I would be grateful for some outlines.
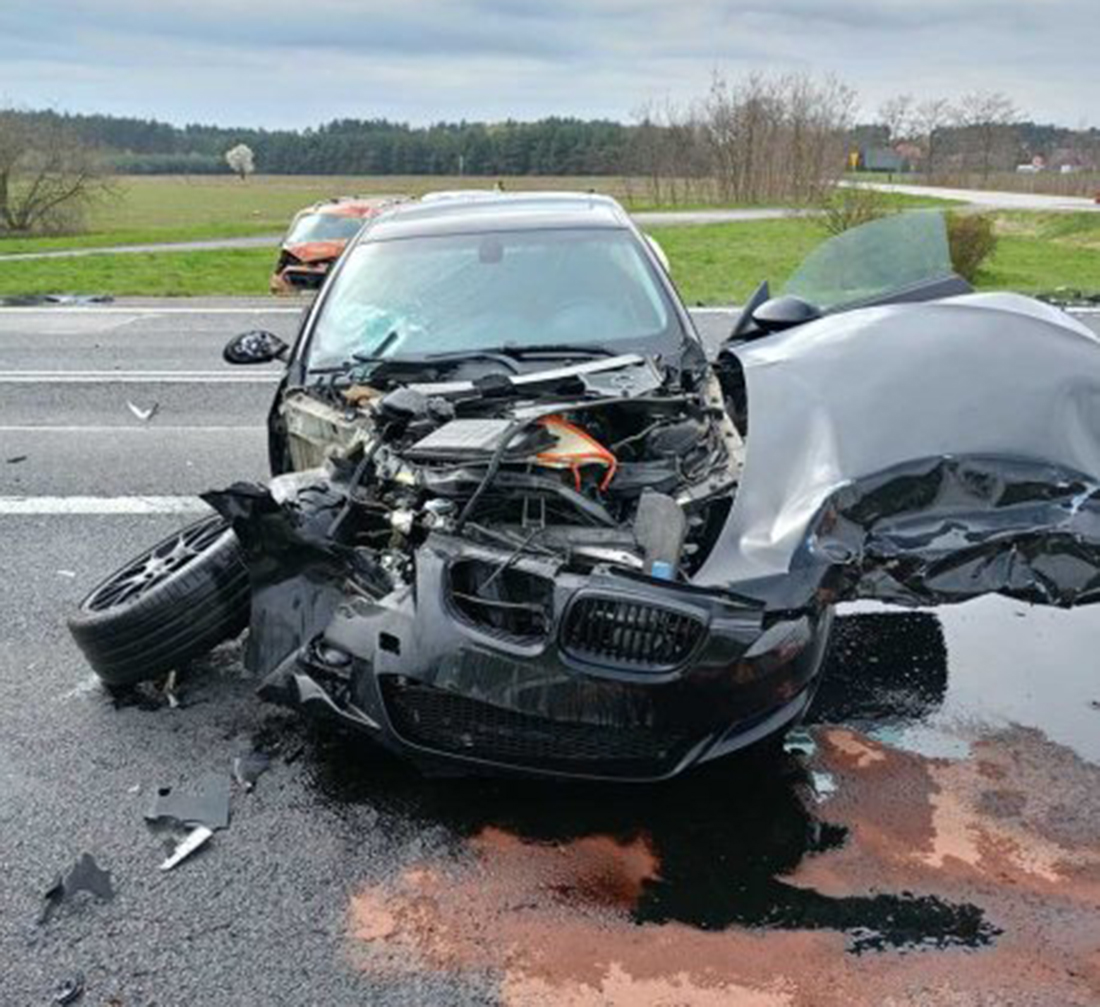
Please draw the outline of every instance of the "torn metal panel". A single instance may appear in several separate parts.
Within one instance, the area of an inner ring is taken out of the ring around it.
[[[1014,294],[978,294],[925,304],[870,308],[832,316],[738,349],[752,423],[743,478],[721,542],[694,579],[697,584],[729,587],[782,604],[803,604],[823,585],[838,599],[860,597],[927,604],[997,591],[1063,605],[1090,599],[1100,539],[1094,495],[1100,476],[1100,343],[1091,331],[1054,308]]]

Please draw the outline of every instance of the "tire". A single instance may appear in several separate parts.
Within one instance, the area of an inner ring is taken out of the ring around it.
[[[215,645],[238,634],[247,626],[250,613],[250,582],[239,541],[224,520],[215,514],[190,525],[137,556],[93,589],[68,623],[71,634],[99,678],[109,686],[122,686],[158,677],[211,650]]]

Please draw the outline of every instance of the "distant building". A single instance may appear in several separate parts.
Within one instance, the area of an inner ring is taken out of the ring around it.
[[[855,166],[857,170],[871,172],[906,172],[910,170],[910,161],[895,149],[888,147],[872,147],[866,146],[859,149]]]

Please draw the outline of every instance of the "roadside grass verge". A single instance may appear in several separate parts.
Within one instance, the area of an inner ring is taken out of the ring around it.
[[[274,259],[273,248],[209,251],[106,254],[68,259],[20,261],[0,265],[0,295],[72,293],[144,296],[264,295]],[[763,278],[777,291],[810,250],[826,237],[818,219],[792,218],[680,227],[657,227],[648,229],[669,255],[674,279],[688,305],[719,305],[742,302]],[[978,276],[978,287],[1036,293],[1067,287],[1088,292],[1100,290],[1100,214],[997,214],[999,243],[995,254]]]
[[[243,183],[231,176],[131,176],[118,179],[115,194],[92,208],[85,233],[44,237],[0,237],[0,255],[64,249],[201,240],[283,233],[294,212],[315,201],[341,195],[421,195],[427,191],[461,188],[490,189],[497,180],[491,177],[407,176],[253,176]],[[516,176],[502,179],[507,189],[593,190],[616,197],[632,210],[746,208],[748,204],[690,202],[658,205],[645,198],[646,185],[638,179],[586,176]],[[896,194],[883,194],[883,204],[897,208],[951,204],[946,201]]]
[[[262,295],[268,292],[268,280],[275,261],[274,252],[266,249],[229,249],[216,251],[108,254],[67,259],[19,261],[0,266],[0,296],[61,293],[104,294],[115,296],[158,296],[179,297],[213,295]]]

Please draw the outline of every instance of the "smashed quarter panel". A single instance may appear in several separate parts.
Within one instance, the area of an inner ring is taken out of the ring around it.
[[[1053,307],[1014,294],[975,294],[924,304],[864,308],[821,319],[738,349],[752,421],[742,482],[721,542],[695,578],[697,584],[729,587],[777,605],[798,606],[824,586],[836,600],[865,597],[912,604],[957,601],[992,591],[1060,605],[1093,600],[1100,563],[1100,343],[1089,329]]]

